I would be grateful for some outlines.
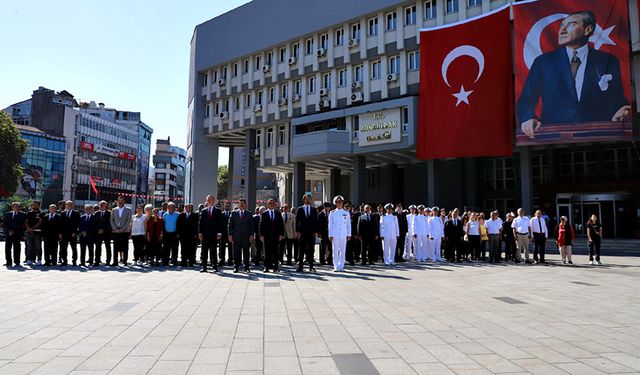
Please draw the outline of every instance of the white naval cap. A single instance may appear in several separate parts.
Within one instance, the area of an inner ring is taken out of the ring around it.
[[[393,209],[394,207],[395,206],[391,203],[387,203],[384,207],[385,209],[389,209],[389,208]]]
[[[423,205],[418,205],[418,210],[423,209],[425,209],[425,206]]]
[[[435,205],[432,209],[432,211],[440,211],[440,209],[436,206]]]
[[[409,210],[413,209],[417,209],[416,205],[413,205],[413,204],[408,207]]]
[[[344,198],[340,195],[338,195],[333,198],[333,204],[336,205],[336,202],[339,201],[344,201]]]

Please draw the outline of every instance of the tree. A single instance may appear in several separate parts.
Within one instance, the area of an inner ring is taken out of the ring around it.
[[[228,199],[228,188],[229,174],[229,170],[228,165],[223,165],[218,167],[218,199]]]
[[[21,159],[23,155],[27,150],[28,144],[26,140],[22,139],[19,131],[15,126],[9,115],[5,111],[0,111],[0,177],[0,196],[6,197],[15,193],[18,187],[18,183],[23,174],[21,163]]]

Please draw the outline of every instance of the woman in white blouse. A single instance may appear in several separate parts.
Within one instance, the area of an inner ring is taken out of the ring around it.
[[[469,221],[467,224],[466,233],[468,237],[469,245],[470,249],[471,259],[476,260],[479,258],[480,254],[481,241],[480,224],[478,220],[478,216],[476,212],[471,212]]]
[[[132,218],[132,228],[131,237],[133,242],[134,248],[134,264],[140,266],[142,265],[145,257],[144,250],[145,243],[146,225],[146,216],[143,212],[143,206],[139,204],[136,208],[136,211]]]

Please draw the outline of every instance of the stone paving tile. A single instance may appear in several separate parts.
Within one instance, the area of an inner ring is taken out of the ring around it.
[[[551,254],[549,267],[520,265],[492,266],[483,264],[401,265],[394,267],[356,267],[337,275],[320,266],[316,274],[294,275],[286,265],[280,275],[232,275],[227,268],[222,274],[200,274],[194,269],[144,272],[100,269],[83,272],[70,270],[0,270],[1,296],[0,322],[5,328],[0,334],[0,374],[110,373],[115,374],[340,374],[332,355],[364,354],[380,374],[640,374],[640,297],[635,289],[640,279],[640,258],[608,258],[606,267],[586,267],[586,257],[576,256],[575,267],[557,267],[557,255]],[[527,304],[507,304],[494,297],[509,297]]]

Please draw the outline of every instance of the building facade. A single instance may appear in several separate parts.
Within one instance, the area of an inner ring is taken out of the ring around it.
[[[630,142],[517,147],[509,158],[465,158],[422,161],[416,159],[417,120],[420,66],[419,28],[449,24],[488,12],[505,4],[502,0],[416,0],[326,1],[309,3],[302,7],[293,0],[256,0],[197,26],[191,41],[188,148],[187,153],[187,194],[195,201],[216,190],[216,174],[199,172],[212,171],[217,163],[218,147],[243,148],[251,157],[245,159],[247,197],[251,206],[256,196],[256,170],[281,174],[292,186],[284,201],[297,204],[312,180],[323,181],[325,198],[340,193],[354,202],[398,202],[436,204],[447,207],[511,210],[521,206],[529,212],[538,207],[552,216],[567,215],[576,223],[584,223],[591,213],[598,213],[605,224],[605,234],[621,237],[640,236],[640,222],[636,213],[640,205],[640,195],[634,187],[640,186],[639,156]],[[630,2],[633,76],[640,73],[638,18],[636,2]],[[384,138],[370,135],[381,125],[389,129]],[[253,30],[268,30],[257,35],[238,28],[251,24]],[[285,20],[278,9],[289,9]]]
[[[186,150],[170,144],[170,136],[167,140],[159,139],[156,142],[156,151],[153,157],[154,177],[154,189],[155,205],[159,207],[163,201],[173,201],[177,203],[184,203],[185,166]]]

